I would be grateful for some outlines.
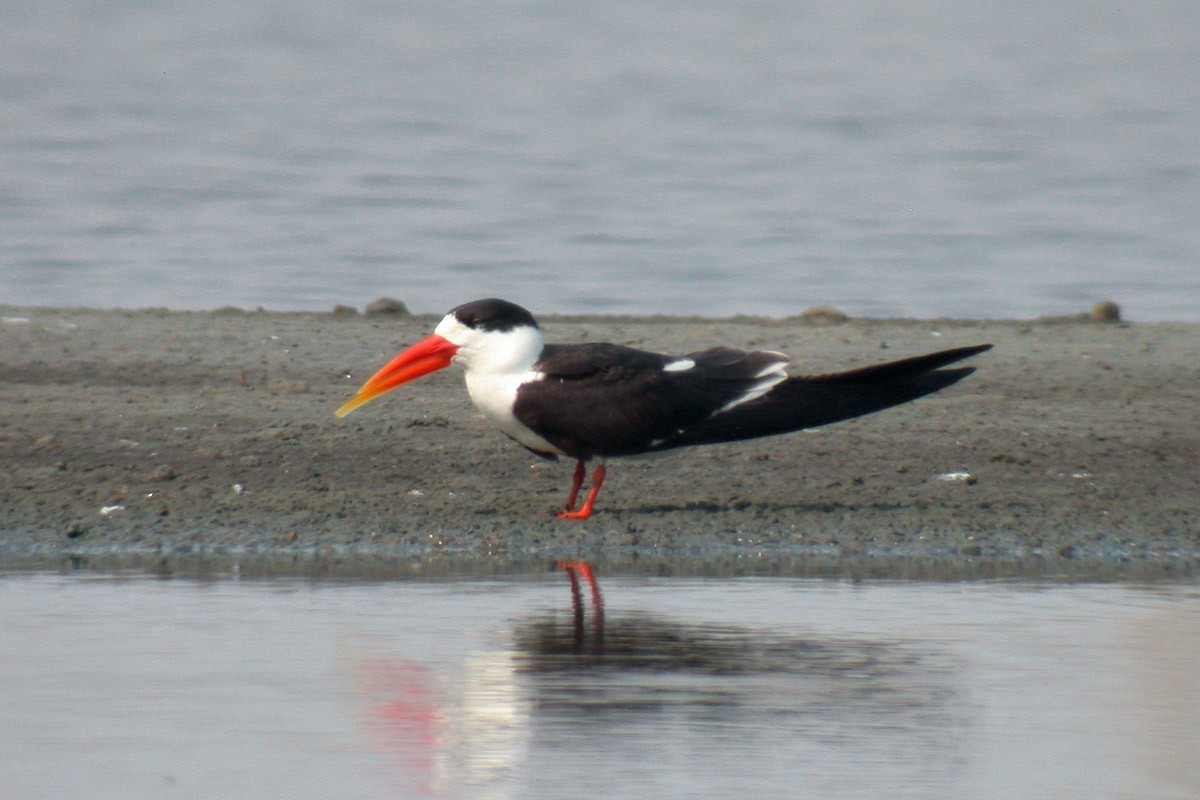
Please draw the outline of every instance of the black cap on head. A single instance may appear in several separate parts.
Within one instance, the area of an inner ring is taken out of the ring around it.
[[[495,298],[490,298],[468,302],[458,306],[449,312],[462,324],[474,329],[487,332],[507,332],[523,326],[537,328],[538,326],[532,314],[524,308],[506,300]]]

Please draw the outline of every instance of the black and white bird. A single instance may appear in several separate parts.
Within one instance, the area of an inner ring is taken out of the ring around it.
[[[837,373],[789,377],[785,370],[790,358],[782,353],[718,347],[676,357],[608,343],[545,344],[538,324],[528,310],[502,299],[484,299],[460,305],[444,316],[432,335],[401,353],[369,379],[335,414],[339,417],[402,384],[452,364],[463,366],[468,393],[479,410],[508,436],[542,458],[566,456],[577,460],[574,477],[562,518],[589,518],[606,474],[605,460],[698,445],[737,441],[807,429],[879,411],[943,389],[975,371],[971,367],[941,368],[992,348],[990,344],[956,348]],[[575,508],[585,476],[585,463],[598,459],[585,503]]]

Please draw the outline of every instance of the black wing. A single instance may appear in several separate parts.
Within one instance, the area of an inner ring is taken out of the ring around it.
[[[663,450],[686,446],[742,440],[816,427],[871,413],[902,404],[952,385],[973,372],[974,368],[939,369],[944,366],[991,349],[991,344],[952,349],[838,373],[789,378],[761,396],[720,412],[657,444],[653,449]]]
[[[707,420],[721,409],[762,392],[784,379],[782,368],[788,357],[775,353],[718,348],[675,357],[611,344],[582,344],[578,345],[547,345],[534,369],[545,377],[521,386],[513,412],[521,422],[572,457],[582,458],[629,455],[645,452]]]

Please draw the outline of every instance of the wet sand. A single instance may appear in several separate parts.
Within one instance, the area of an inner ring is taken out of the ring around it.
[[[904,576],[1067,575],[1102,577],[1194,575],[1200,572],[1200,324],[1098,324],[1075,319],[1026,322],[888,320],[541,318],[549,341],[609,341],[677,353],[719,344],[788,351],[796,374],[832,371],[949,347],[990,342],[997,348],[971,361],[979,372],[942,393],[902,407],[812,431],[751,442],[687,450],[653,459],[613,461],[595,517],[582,523],[553,519],[571,478],[571,462],[542,462],[495,431],[471,406],[455,368],[406,386],[338,421],[332,413],[386,358],[428,333],[437,318],[224,311],[210,312],[55,310],[0,307],[0,567],[124,567],[178,573],[303,574],[366,577],[504,572],[546,566],[558,557],[588,557],[608,571],[707,574],[852,574]]]

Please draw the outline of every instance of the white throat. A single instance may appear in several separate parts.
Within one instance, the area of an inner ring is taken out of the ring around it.
[[[512,412],[520,385],[545,377],[533,369],[543,349],[543,339],[540,329],[530,326],[521,326],[508,331],[481,331],[464,325],[451,315],[447,315],[434,331],[460,347],[451,361],[464,368],[467,390],[475,406],[504,433],[525,446],[547,453],[562,454],[558,449],[518,421]]]

